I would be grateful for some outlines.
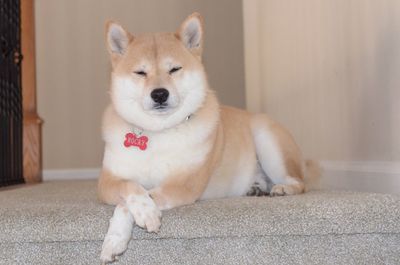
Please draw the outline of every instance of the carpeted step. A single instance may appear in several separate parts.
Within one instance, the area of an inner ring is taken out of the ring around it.
[[[249,197],[202,201],[193,205],[177,208],[163,213],[162,226],[159,234],[150,234],[136,226],[129,249],[117,264],[259,264],[273,262],[283,264],[362,264],[363,259],[371,264],[400,264],[400,196],[379,194],[330,191],[314,191],[302,195],[282,197]],[[0,264],[98,264],[102,241],[107,230],[108,222],[114,207],[100,204],[96,201],[96,181],[55,181],[0,192]]]

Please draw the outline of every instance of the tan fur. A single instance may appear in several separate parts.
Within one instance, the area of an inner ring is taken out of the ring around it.
[[[133,222],[150,232],[157,232],[161,225],[162,210],[193,203],[199,199],[249,195],[255,190],[259,194],[267,194],[267,175],[275,184],[269,193],[273,196],[293,195],[305,192],[304,162],[300,151],[293,138],[287,130],[264,114],[254,114],[234,108],[220,105],[214,93],[208,86],[207,77],[201,62],[203,46],[203,20],[199,14],[195,13],[186,19],[175,33],[159,33],[134,36],[113,21],[106,24],[108,50],[110,54],[112,66],[111,104],[105,111],[103,123],[103,137],[105,141],[103,168],[98,184],[98,197],[102,202],[117,205],[102,246],[101,259],[103,264],[114,261],[115,257],[122,254],[127,248],[132,231]],[[127,142],[134,145],[125,144],[125,138],[134,134],[147,137],[149,143]],[[306,162],[307,175],[317,176],[319,172],[315,163]]]
[[[133,69],[137,69],[143,60],[153,61],[157,61],[158,59],[167,55],[174,58],[182,64],[188,70],[200,70],[197,64],[193,64],[193,60],[201,60],[202,44],[198,49],[194,49],[190,51],[186,49],[180,41],[178,36],[181,29],[176,33],[168,33],[170,32],[144,34],[136,37],[134,37],[128,32],[127,32],[130,43],[125,54],[123,56],[110,52],[113,69],[113,73],[117,75],[130,75]],[[146,74],[149,76],[146,78],[144,86],[149,87],[156,87],[160,84],[170,84],[170,77],[166,72],[159,69],[154,69]],[[110,21],[106,23],[106,32],[108,31],[111,24],[116,22]],[[136,81],[141,81],[141,77],[135,77]],[[196,16],[196,12],[188,18]]]
[[[220,120],[214,132],[205,140],[204,144],[209,144],[213,146],[204,163],[194,168],[183,168],[175,172],[159,186],[148,192],[160,209],[167,209],[186,204],[192,203],[201,197],[207,186],[211,175],[219,175],[224,176],[229,174],[231,165],[237,163],[240,153],[256,154],[252,135],[252,124],[266,128],[272,132],[276,138],[284,158],[284,162],[289,175],[298,180],[299,184],[294,184],[287,187],[282,187],[282,194],[296,194],[304,192],[303,160],[298,147],[289,132],[279,124],[263,114],[251,114],[245,111],[225,106],[219,107],[214,95],[210,92],[203,107],[195,114],[197,120],[209,120],[215,113],[215,109],[220,109]],[[128,33],[127,37],[130,42],[125,54],[121,56],[110,52],[114,75],[130,75],[133,70],[139,67],[141,60],[157,61],[159,57],[170,56],[180,61],[186,70],[192,70],[203,71],[199,64],[193,61],[201,59],[202,45],[192,50],[186,49],[180,41],[180,35],[185,22],[176,33],[166,33],[146,34],[135,37]],[[102,173],[99,182],[99,199],[105,203],[116,204],[123,202],[131,194],[143,194],[147,192],[142,186],[129,180],[125,180],[113,175],[105,169]],[[140,80],[140,77],[132,77],[138,82],[145,82],[144,87],[156,87],[160,84],[169,84],[171,76],[157,68],[148,72],[146,80]],[[106,127],[122,121],[117,116],[110,119]],[[106,24],[106,30],[108,31],[112,21]],[[197,13],[191,16],[199,16]]]
[[[292,185],[291,189],[288,191],[288,195],[292,195],[302,193],[305,191],[304,180],[303,163],[303,159],[299,148],[294,139],[287,129],[277,122],[268,117],[266,114],[255,114],[253,117],[255,123],[259,124],[261,126],[266,126],[272,131],[278,142],[282,153],[284,158],[284,162],[289,175],[294,178],[298,179],[301,182],[298,184]]]
[[[98,183],[98,199],[103,202],[109,204],[117,205],[118,204],[124,204],[126,200],[129,195],[134,194],[141,195],[146,193],[145,189],[140,185],[132,181],[124,180],[117,177],[113,175],[105,169],[103,169],[100,177]]]
[[[281,125],[270,119],[265,115],[259,117],[242,110],[225,106],[221,106],[221,122],[216,131],[206,140],[212,142],[213,148],[204,164],[197,168],[188,168],[181,172],[177,172],[165,181],[161,186],[149,191],[151,196],[161,210],[168,209],[195,202],[203,193],[210,177],[213,172],[218,171],[226,172],[230,170],[230,165],[236,161],[239,154],[243,152],[250,152],[255,153],[251,137],[249,119],[262,119],[259,124],[268,124],[278,138],[281,147],[284,154],[285,162],[290,176],[303,180],[302,160],[300,152],[292,137]],[[117,204],[123,202],[131,194],[145,194],[145,189],[138,184],[131,181],[124,180],[117,177],[104,170],[99,181],[99,199],[104,202],[110,204]],[[291,195],[305,192],[305,187],[303,183],[294,185],[288,194]],[[207,104],[198,114],[207,120],[207,115],[212,115],[212,112],[207,113]],[[311,165],[312,161],[308,161],[307,165]],[[319,176],[318,171],[313,175]]]
[[[307,191],[313,189],[319,189],[320,187],[320,177],[322,174],[322,170],[318,162],[314,160],[309,160],[309,159],[305,161],[306,172],[307,176],[305,179],[305,184],[306,188],[305,191]]]

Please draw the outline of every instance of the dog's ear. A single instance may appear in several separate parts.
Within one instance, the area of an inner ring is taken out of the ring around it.
[[[112,61],[113,67],[117,63],[124,54],[129,44],[133,40],[133,36],[127,31],[119,24],[115,22],[111,21],[106,21],[106,40],[107,48],[110,54]]]
[[[181,40],[186,48],[201,59],[201,55],[203,47],[203,18],[199,13],[195,12],[186,18],[179,28],[177,34],[176,32],[177,38]]]

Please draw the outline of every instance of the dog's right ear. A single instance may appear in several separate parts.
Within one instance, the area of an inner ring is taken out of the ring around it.
[[[133,40],[133,36],[127,31],[119,24],[113,21],[107,21],[106,24],[106,38],[107,48],[110,54],[112,62],[113,67],[115,66],[124,54],[129,44]]]

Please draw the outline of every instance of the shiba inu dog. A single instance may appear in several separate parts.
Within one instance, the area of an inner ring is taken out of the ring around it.
[[[98,185],[98,194],[101,201],[116,206],[103,246],[101,257],[103,263],[111,262],[127,248],[134,223],[150,232],[156,232],[160,227],[162,210],[193,203],[199,199],[217,198],[235,196],[269,194],[273,196],[291,195],[303,193],[305,189],[304,180],[306,165],[296,144],[287,130],[264,114],[252,114],[246,111],[220,105],[214,93],[209,86],[201,58],[203,45],[203,21],[199,13],[194,13],[185,20],[176,33],[159,33],[134,36],[113,21],[106,24],[106,40],[112,63],[111,102],[104,115],[103,134],[105,145],[103,168]],[[269,191],[267,183],[268,179],[274,184]]]

